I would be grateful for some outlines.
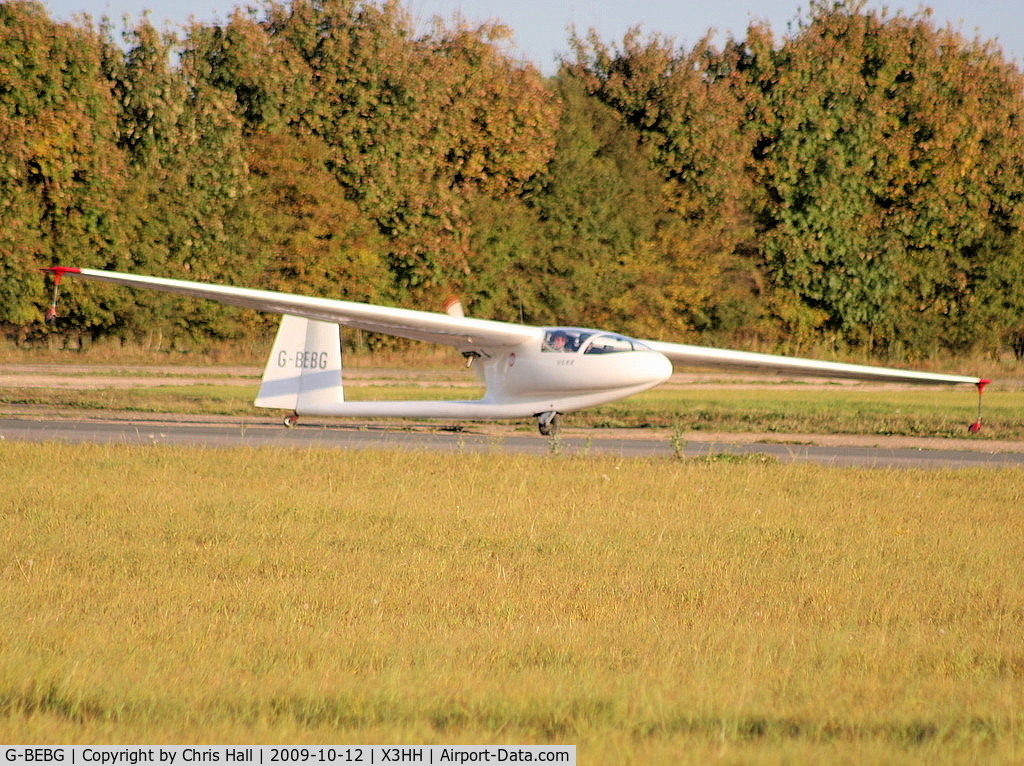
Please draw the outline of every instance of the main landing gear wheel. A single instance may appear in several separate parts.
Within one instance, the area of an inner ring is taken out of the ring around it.
[[[284,426],[288,428],[294,427],[297,422],[299,417],[295,412],[284,417],[283,422]]]
[[[547,412],[538,415],[538,428],[541,435],[546,436],[554,436],[558,434],[561,428],[561,415],[556,412]]]

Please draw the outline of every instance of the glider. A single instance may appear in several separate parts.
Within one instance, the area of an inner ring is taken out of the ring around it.
[[[612,332],[574,327],[541,327],[464,317],[459,304],[447,306],[444,314],[238,287],[99,270],[58,266],[44,269],[55,277],[54,304],[46,314],[50,320],[55,315],[56,291],[62,277],[68,275],[132,287],[150,289],[283,315],[255,403],[258,407],[288,410],[284,423],[292,427],[299,416],[398,417],[468,420],[535,418],[542,435],[557,434],[563,414],[625,398],[664,383],[673,372],[673,365],[768,372],[787,375],[920,384],[972,384],[981,392],[989,381],[981,378],[824,361],[636,339]],[[462,353],[487,388],[482,399],[463,401],[348,401],[344,400],[340,338],[341,326],[450,346]],[[981,422],[980,414],[970,430],[979,431]]]

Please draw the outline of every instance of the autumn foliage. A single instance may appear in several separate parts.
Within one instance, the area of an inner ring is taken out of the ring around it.
[[[925,10],[911,17],[868,9],[858,0],[814,3],[783,38],[760,22],[718,47],[710,37],[684,48],[665,36],[632,30],[619,43],[574,33],[556,76],[548,78],[509,52],[510,31],[497,22],[476,26],[441,19],[424,31],[397,2],[303,0],[236,10],[226,22],[160,32],[146,20],[117,32],[109,22],[58,23],[35,1],[0,4],[0,326],[21,342],[54,333],[70,338],[159,336],[169,343],[261,336],[273,320],[218,306],[79,283],[62,297],[62,316],[55,328],[42,328],[50,288],[37,268],[56,262],[435,309],[450,292],[459,292],[472,315],[529,322],[609,326],[640,335],[794,348],[812,342],[905,359],[933,353],[1021,349],[1024,316],[1024,74],[996,46],[935,25]]]

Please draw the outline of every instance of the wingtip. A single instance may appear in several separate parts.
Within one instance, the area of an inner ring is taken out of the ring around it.
[[[44,267],[40,269],[41,271],[54,274],[58,281],[65,274],[81,274],[81,269],[76,267],[53,266],[51,267]]]
[[[81,273],[81,269],[72,267],[53,266],[42,268],[41,271],[50,273],[54,275],[54,282],[51,306],[46,310],[44,317],[44,322],[48,325],[54,325],[57,321],[57,304],[61,280],[64,274],[69,273]]]

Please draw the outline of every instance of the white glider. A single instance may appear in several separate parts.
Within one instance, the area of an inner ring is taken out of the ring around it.
[[[615,332],[571,327],[540,327],[463,317],[460,310],[435,313],[276,292],[83,268],[49,267],[57,283],[66,275],[177,294],[284,315],[254,405],[287,410],[286,425],[293,425],[299,416],[400,417],[466,420],[536,418],[542,435],[557,433],[562,414],[618,400],[659,385],[670,377],[674,365],[760,371],[786,375],[925,384],[972,384],[981,392],[989,380],[973,377],[840,363],[628,338]],[[341,326],[455,347],[471,363],[487,390],[482,399],[463,401],[344,401],[340,333]],[[980,429],[980,416],[970,429]]]

